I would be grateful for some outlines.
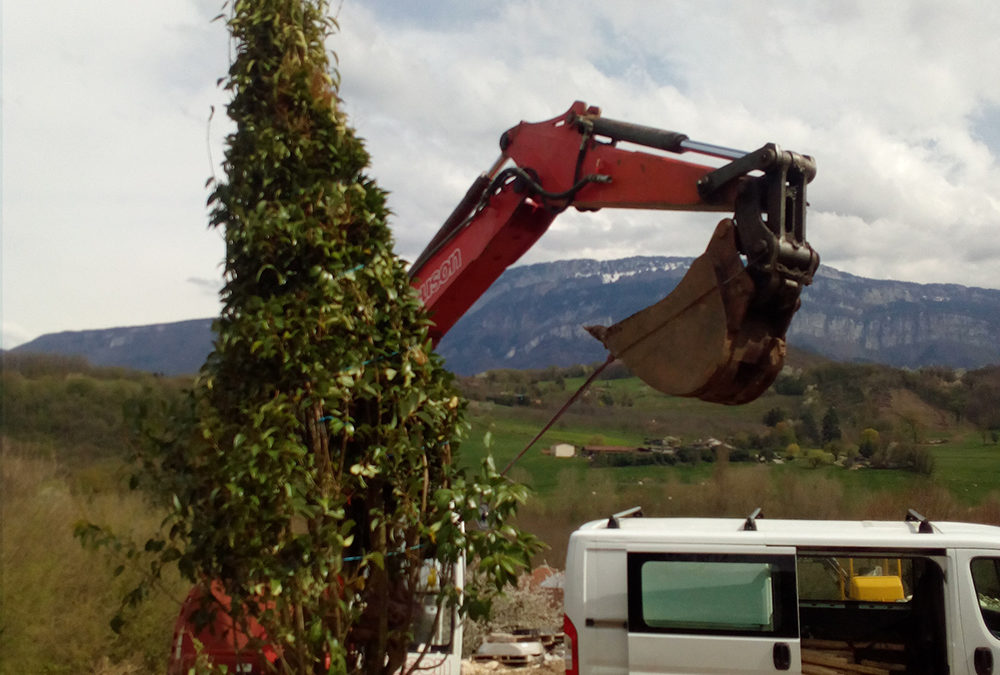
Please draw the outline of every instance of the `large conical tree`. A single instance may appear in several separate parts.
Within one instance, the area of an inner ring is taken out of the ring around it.
[[[471,479],[454,468],[455,442],[463,426],[462,405],[427,336],[427,318],[409,284],[403,263],[393,253],[385,194],[364,172],[370,158],[338,107],[337,79],[324,44],[334,27],[325,0],[235,0],[228,21],[236,51],[225,87],[233,92],[228,111],[237,128],[227,139],[224,179],[213,186],[211,223],[226,234],[225,285],[215,347],[192,390],[189,423],[157,431],[147,415],[147,465],[170,502],[169,532],[144,546],[158,557],[153,569],[173,559],[191,581],[217,580],[232,599],[238,621],[252,617],[263,625],[277,651],[279,672],[395,672],[405,658],[415,612],[413,598],[421,579],[421,564],[427,557],[442,562],[436,590],[444,611],[454,602],[474,603],[475,595],[446,584],[450,569],[467,553],[481,561],[478,570],[496,585],[507,582],[533,551],[533,538],[504,525],[524,491],[499,479],[491,465]],[[488,527],[466,533],[461,524],[486,518]]]

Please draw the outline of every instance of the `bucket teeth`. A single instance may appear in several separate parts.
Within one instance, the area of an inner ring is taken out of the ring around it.
[[[740,404],[754,400],[767,389],[781,371],[785,354],[785,332],[798,303],[776,314],[755,305],[756,287],[740,260],[733,220],[725,219],[719,223],[704,254],[698,257],[675,289],[664,299],[611,326],[589,326],[585,328],[637,376],[652,387],[667,394],[697,398],[715,403]]]

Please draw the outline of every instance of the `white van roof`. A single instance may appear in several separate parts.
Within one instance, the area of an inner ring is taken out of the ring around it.
[[[580,527],[574,536],[603,544],[703,544],[789,546],[827,549],[857,547],[916,549],[969,548],[1000,548],[1000,527],[980,524],[930,521],[921,517],[896,521],[864,521],[767,519],[755,514],[749,518],[684,518],[634,517],[614,517],[590,522]]]

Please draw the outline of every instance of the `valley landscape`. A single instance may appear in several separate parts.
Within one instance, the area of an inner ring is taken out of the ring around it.
[[[519,514],[519,523],[548,544],[536,562],[561,567],[569,533],[583,522],[640,504],[648,515],[744,516],[760,506],[765,517],[901,519],[910,507],[935,520],[968,520],[1000,524],[1000,367],[962,371],[938,366],[906,371],[886,365],[838,363],[806,352],[792,351],[784,374],[762,398],[745,406],[728,407],[663,396],[621,369],[611,368],[509,471],[510,478],[528,484],[533,492]],[[178,400],[191,379],[89,365],[82,357],[7,354],[3,374],[3,630],[0,634],[6,662],[25,672],[137,673],[162,668],[173,621],[186,588],[178,581],[141,605],[119,636],[107,624],[138,572],[113,557],[83,549],[73,537],[73,524],[82,519],[103,522],[142,541],[160,521],[141,493],[128,489],[130,431],[125,410],[142,400]],[[458,460],[471,469],[490,455],[499,468],[514,458],[591,372],[591,365],[535,370],[493,370],[456,381],[468,401],[469,430]],[[557,457],[546,451],[559,443],[574,447],[576,457]]]
[[[591,374],[606,352],[581,326],[611,323],[664,296],[687,270],[689,258],[631,258],[617,261],[568,261],[510,268],[448,335],[439,349],[466,400],[468,427],[457,460],[471,471],[489,457],[499,469],[515,460],[507,475],[532,490],[517,520],[547,545],[534,562],[562,568],[569,534],[581,524],[638,505],[650,516],[745,516],[758,508],[770,518],[901,519],[911,507],[934,520],[967,520],[1000,524],[1000,366],[999,291],[864,279],[822,267],[788,333],[790,348],[783,373],[765,395],[745,406],[721,406],[656,393],[618,364],[606,370],[528,451],[525,447]],[[188,588],[176,577],[166,579],[160,592],[125,613],[131,619],[117,635],[108,623],[141,575],[137,561],[83,548],[73,534],[77,521],[100,522],[141,542],[154,533],[161,518],[143,493],[130,490],[132,429],[130,412],[146,401],[180,401],[213,343],[210,318],[166,324],[45,335],[3,355],[3,621],[0,648],[16,672],[125,674],[162,671],[175,616]],[[490,626],[475,626],[467,635],[483,637]]]

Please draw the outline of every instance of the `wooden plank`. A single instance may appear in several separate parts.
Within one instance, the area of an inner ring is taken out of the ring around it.
[[[801,649],[801,661],[822,665],[838,666],[854,661],[852,656],[824,651]]]
[[[818,649],[843,650],[851,650],[851,644],[846,641],[808,638],[801,639],[801,648]]]
[[[839,650],[827,649],[819,650],[808,648],[804,648],[801,650],[803,659],[806,660],[808,655],[817,655],[817,657],[824,657],[837,658],[844,662],[853,662],[856,660],[853,650]]]
[[[803,663],[801,672],[805,675],[844,675],[844,671],[829,668],[815,664]]]
[[[864,665],[882,668],[892,672],[904,672],[906,669],[906,665],[902,663],[892,663],[870,659],[860,659],[860,664]]]
[[[905,651],[905,645],[901,643],[873,642],[851,642],[839,640],[816,639],[812,638],[805,638],[801,640],[802,648],[820,649],[829,650],[851,650],[856,647],[869,649],[889,651]]]
[[[802,662],[838,669],[842,673],[857,673],[865,675],[890,675],[890,671],[884,668],[853,663],[843,657],[818,651],[810,650],[802,650]]]

